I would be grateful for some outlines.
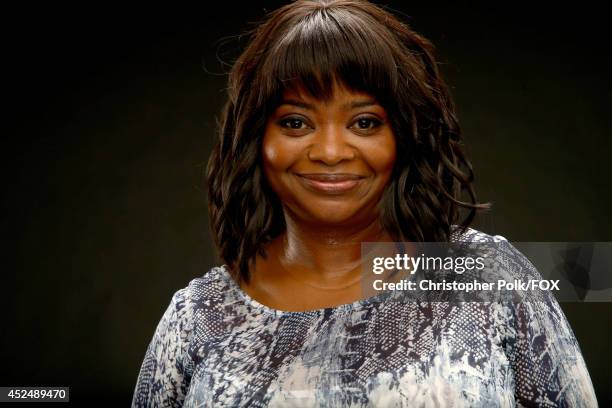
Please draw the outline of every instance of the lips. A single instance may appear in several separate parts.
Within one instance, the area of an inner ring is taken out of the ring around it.
[[[351,191],[359,185],[365,177],[357,174],[341,173],[302,173],[297,175],[298,177],[306,187],[317,192],[329,194],[342,194]]]

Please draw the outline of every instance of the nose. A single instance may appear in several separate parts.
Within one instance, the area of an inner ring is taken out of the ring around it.
[[[351,160],[355,158],[355,150],[348,140],[349,135],[346,134],[346,129],[342,126],[330,125],[325,127],[320,128],[316,131],[314,140],[308,151],[307,157],[311,160],[321,162],[329,166],[335,165],[345,160]]]

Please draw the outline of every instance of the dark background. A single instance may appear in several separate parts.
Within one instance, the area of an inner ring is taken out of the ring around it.
[[[3,81],[6,125],[2,140],[3,325],[0,348],[2,371],[0,385],[70,385],[72,401],[79,405],[128,406],[146,346],[173,293],[217,263],[210,238],[202,173],[214,138],[215,120],[223,101],[227,67],[245,41],[237,36],[280,3],[267,1],[246,6],[230,1],[200,9],[171,6],[133,8],[101,6],[5,9],[2,34]],[[611,169],[610,73],[612,68],[607,13],[588,4],[534,8],[514,2],[511,7],[427,7],[390,1],[383,3],[403,12],[413,27],[437,44],[442,69],[453,91],[468,150],[475,167],[478,198],[494,203],[494,211],[481,217],[476,227],[517,241],[612,241],[610,177]],[[580,343],[602,407],[612,401],[612,361],[608,347],[612,340],[611,303],[566,303],[562,305]]]

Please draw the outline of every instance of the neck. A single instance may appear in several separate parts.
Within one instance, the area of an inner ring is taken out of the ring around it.
[[[278,258],[283,268],[287,270],[298,271],[301,279],[308,281],[326,282],[330,283],[344,280],[359,275],[361,268],[361,242],[375,242],[392,241],[389,235],[384,231],[377,218],[353,224],[349,227],[335,227],[315,225],[300,222],[286,214],[286,230],[277,241]]]

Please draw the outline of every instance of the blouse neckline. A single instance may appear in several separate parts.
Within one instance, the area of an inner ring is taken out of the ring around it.
[[[367,298],[357,300],[353,302],[330,307],[300,311],[290,311],[278,309],[265,305],[259,302],[246,293],[232,277],[226,264],[217,268],[223,277],[229,284],[234,291],[249,305],[254,308],[279,317],[282,316],[311,314],[322,314],[334,312],[348,312],[354,310],[358,310],[372,303],[379,302],[388,297],[391,292],[383,292]]]

